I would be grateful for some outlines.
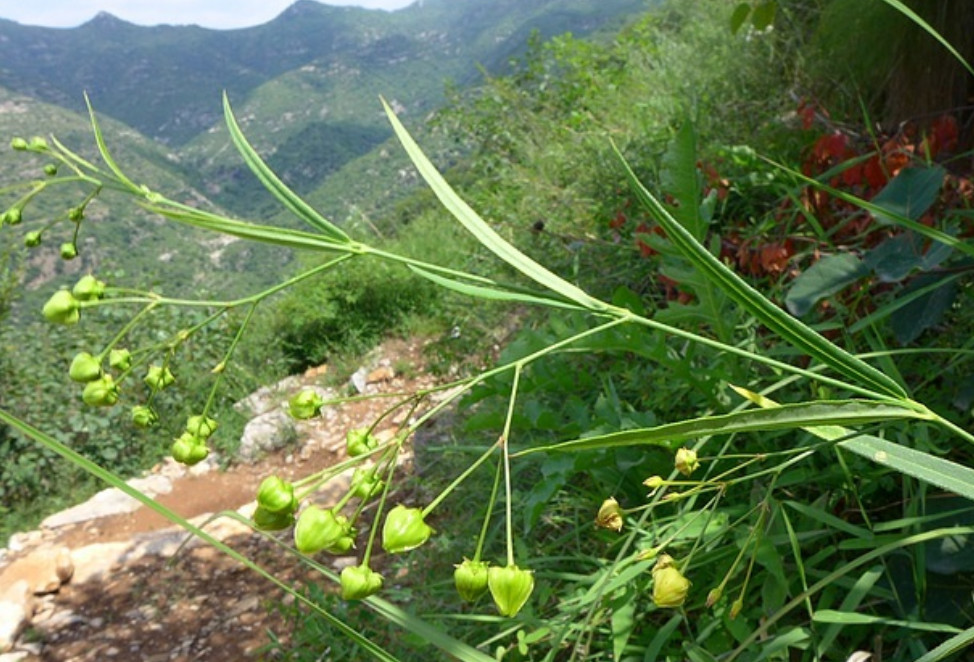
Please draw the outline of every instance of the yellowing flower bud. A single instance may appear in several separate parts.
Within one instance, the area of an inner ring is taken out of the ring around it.
[[[414,549],[425,543],[434,531],[424,522],[422,510],[418,508],[408,508],[400,504],[390,510],[386,517],[382,532],[382,546],[388,553],[400,553]]]
[[[684,604],[691,583],[682,574],[671,557],[666,554],[661,554],[658,559],[652,571],[653,579],[653,589],[652,598],[655,604],[662,608],[677,608]]]
[[[356,428],[348,431],[346,435],[346,449],[349,457],[356,457],[367,453],[376,448],[378,444],[378,440],[370,433],[368,428]]]
[[[617,532],[621,531],[623,524],[623,515],[622,510],[615,498],[610,497],[604,501],[599,510],[595,522],[597,527],[608,529]]]
[[[85,386],[82,394],[82,398],[85,403],[91,406],[111,406],[117,403],[119,397],[118,388],[111,375],[104,375],[97,379],[89,382]]]
[[[488,563],[464,559],[462,563],[455,566],[454,577],[456,588],[461,598],[467,602],[474,602],[488,590]]]
[[[269,476],[262,481],[258,490],[257,497],[258,506],[271,513],[278,513],[285,512],[292,513],[297,510],[298,502],[294,494],[293,485],[277,476]]]
[[[348,566],[342,570],[340,577],[342,596],[343,600],[362,600],[376,593],[382,588],[383,580],[382,576],[364,565],[359,566]]]
[[[509,565],[505,567],[493,566],[488,569],[488,587],[498,610],[501,615],[513,617],[523,608],[533,591],[534,585],[533,571],[521,569],[514,565]]]
[[[731,620],[735,619],[739,614],[743,607],[743,601],[740,597],[733,602],[729,611],[728,615]]]
[[[643,481],[643,485],[647,487],[652,490],[656,490],[664,484],[664,479],[660,475],[655,475],[650,477]]]
[[[69,377],[74,381],[81,383],[86,383],[99,379],[102,375],[102,369],[99,360],[87,352],[80,352],[74,356],[69,368]]]
[[[696,451],[685,448],[681,448],[676,452],[675,459],[675,467],[679,473],[685,476],[689,476],[699,467],[699,463]]]
[[[721,587],[717,587],[709,592],[706,600],[706,607],[709,608],[713,606],[722,596],[723,592]]]
[[[174,383],[175,379],[169,368],[155,365],[151,365],[148,370],[143,382],[153,390],[161,390]]]
[[[321,396],[314,389],[304,389],[290,398],[288,405],[288,409],[291,416],[298,420],[307,420],[317,416],[323,403]]]
[[[106,284],[89,274],[79,279],[72,289],[73,295],[80,301],[98,300],[104,296]]]
[[[45,318],[51,322],[69,325],[77,323],[80,318],[80,305],[78,300],[67,290],[58,290],[45,304],[42,311]]]
[[[174,460],[183,464],[190,466],[194,465],[205,459],[209,455],[209,450],[204,441],[189,432],[185,432],[178,438],[174,442],[171,448],[171,454]]]

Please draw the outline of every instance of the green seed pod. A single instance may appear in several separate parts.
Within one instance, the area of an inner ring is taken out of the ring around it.
[[[454,579],[456,588],[461,598],[468,603],[472,603],[481,597],[488,589],[488,563],[479,561],[472,561],[465,558],[462,563],[455,566]]]
[[[258,506],[254,512],[252,519],[255,525],[259,530],[266,531],[277,531],[285,529],[293,525],[295,520],[292,512],[272,512]]]
[[[218,427],[217,421],[208,417],[200,415],[196,415],[188,418],[186,428],[187,431],[204,440],[208,439]]]
[[[298,502],[294,494],[293,485],[277,476],[268,476],[261,482],[257,495],[258,507],[272,513],[293,513],[297,510]]]
[[[137,405],[132,408],[131,413],[132,423],[138,427],[145,428],[151,427],[157,423],[159,418],[155,411],[151,407],[143,405]]]
[[[84,209],[81,207],[75,207],[68,210],[68,219],[73,222],[78,223],[84,218]]]
[[[104,282],[99,280],[92,275],[89,274],[82,277],[77,281],[72,289],[73,295],[80,301],[98,300],[104,296],[106,285]]]
[[[109,364],[112,369],[120,371],[126,371],[131,368],[132,360],[132,356],[129,350],[122,348],[117,349],[112,349],[109,354]]]
[[[2,214],[2,222],[12,226],[20,224],[23,219],[21,207],[12,207]]]
[[[101,366],[100,361],[91,354],[87,352],[80,352],[74,356],[69,368],[69,377],[74,381],[81,383],[85,383],[93,381],[100,378],[103,373]]]
[[[370,433],[368,428],[356,428],[348,431],[346,435],[346,449],[349,457],[356,457],[367,453],[376,448],[378,444],[378,440]]]
[[[684,604],[691,583],[682,575],[671,556],[662,553],[658,558],[652,571],[653,581],[653,588],[652,599],[657,606],[663,608],[677,608]]]
[[[95,380],[87,383],[83,391],[82,396],[83,401],[90,406],[111,406],[117,404],[119,397],[118,388],[111,376],[106,374]]]
[[[71,260],[77,257],[78,253],[76,244],[72,242],[66,242],[61,244],[60,249],[60,255],[63,260]]]
[[[24,236],[24,243],[25,247],[29,248],[33,248],[39,246],[42,241],[42,233],[39,231],[29,231]]]
[[[348,566],[342,570],[340,577],[342,596],[343,600],[362,600],[376,593],[382,588],[383,580],[382,576],[364,565],[359,566]]]
[[[30,139],[27,148],[33,151],[44,151],[48,150],[48,144],[45,138],[39,136],[35,136]]]
[[[58,290],[45,304],[42,311],[45,318],[50,322],[68,325],[76,324],[80,318],[80,305],[78,300],[67,290]]]
[[[58,165],[51,163],[45,165],[43,169],[46,175],[53,177],[57,175],[58,171]]]
[[[209,450],[204,441],[200,439],[191,433],[185,432],[178,438],[174,442],[171,448],[171,454],[174,460],[183,464],[190,466],[197,464],[208,456]]]
[[[296,548],[301,552],[309,555],[324,550],[329,552],[333,550],[340,554],[342,550],[347,551],[345,538],[350,538],[351,527],[345,517],[334,513],[331,509],[326,509],[316,506],[310,506],[300,513],[295,527],[294,538]]]
[[[321,396],[312,389],[304,389],[290,398],[288,405],[289,412],[292,417],[298,420],[307,420],[317,416],[323,403]]]
[[[175,379],[168,367],[164,367],[151,364],[144,379],[144,383],[152,390],[161,390],[174,383]]]
[[[400,553],[414,549],[425,543],[433,533],[433,529],[423,521],[424,516],[422,510],[418,508],[408,508],[400,504],[391,509],[386,517],[382,532],[382,546],[388,553]]]
[[[533,591],[534,585],[533,571],[520,569],[515,565],[509,565],[505,567],[493,566],[488,569],[488,587],[498,610],[501,615],[513,617],[523,608]]]
[[[14,137],[11,141],[10,145],[13,150],[18,151],[24,151],[28,149],[28,143],[25,139],[18,137]]]
[[[364,501],[372,498],[380,494],[385,485],[384,481],[379,478],[375,475],[375,469],[367,469],[363,467],[357,467],[354,471],[350,482],[352,495]]]

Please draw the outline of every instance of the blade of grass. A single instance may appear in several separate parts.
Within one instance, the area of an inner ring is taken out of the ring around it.
[[[127,187],[134,192],[138,193],[140,190],[138,186],[128,178],[118,166],[109,152],[101,130],[89,98],[86,91],[84,94],[85,103],[89,114],[90,122],[99,152],[105,163],[123,185]]]
[[[974,75],[974,69],[958,51],[937,31],[915,12],[900,0],[881,0],[903,14],[928,33],[935,39],[959,61],[971,75]]]
[[[250,169],[269,192],[294,214],[334,241],[340,243],[350,243],[351,239],[346,233],[323,217],[318,212],[283,183],[261,158],[245,137],[236,120],[227,95],[224,91],[223,101],[225,120],[233,143]]]
[[[580,306],[560,300],[536,294],[500,289],[467,283],[437,275],[414,265],[408,265],[411,270],[417,274],[444,288],[469,296],[490,300],[535,304],[577,310],[584,310]]]
[[[825,364],[854,380],[899,399],[906,399],[907,395],[903,388],[888,376],[832,343],[764,297],[702,246],[687,230],[681,226],[639,180],[614,143],[613,148],[627,175],[631,188],[666,232],[667,236],[706,278],[715,283],[734,300],[780,337]]]

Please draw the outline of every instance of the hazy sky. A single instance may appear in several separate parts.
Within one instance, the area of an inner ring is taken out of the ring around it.
[[[141,25],[174,24],[197,24],[205,27],[225,29],[252,26],[267,22],[292,4],[295,0],[0,0],[0,18],[13,20],[23,24],[56,27],[74,27],[90,19],[100,11],[106,11],[124,20]],[[392,10],[408,6],[414,0],[327,0],[326,5],[353,5],[367,8]]]

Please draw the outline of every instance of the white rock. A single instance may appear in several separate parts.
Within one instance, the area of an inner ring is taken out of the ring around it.
[[[5,601],[0,601],[0,653],[8,653],[13,647],[17,636],[28,620],[29,616],[23,605],[17,603]]]
[[[262,454],[281,448],[294,438],[294,427],[291,418],[284,410],[279,408],[260,415],[248,422],[243,432],[237,453],[241,459],[248,462],[255,462]]]
[[[0,587],[13,587],[18,581],[26,581],[30,587],[31,591],[36,594],[43,594],[57,591],[63,582],[70,578],[74,570],[74,566],[68,548],[47,546],[35,550],[26,556],[16,560],[0,572]]]
[[[21,662],[27,659],[27,658],[31,653],[28,651],[19,651],[11,653],[0,654],[0,662]]]
[[[109,488],[98,493],[85,502],[50,516],[41,522],[41,527],[50,529],[118,514],[133,512],[143,504],[116,488]],[[129,485],[152,498],[172,491],[172,479],[159,474],[127,481]]]
[[[75,549],[71,553],[75,568],[74,575],[72,579],[73,584],[83,584],[93,580],[102,579],[110,573],[116,565],[120,563],[132,547],[131,542],[114,542],[110,543],[98,543]]]

